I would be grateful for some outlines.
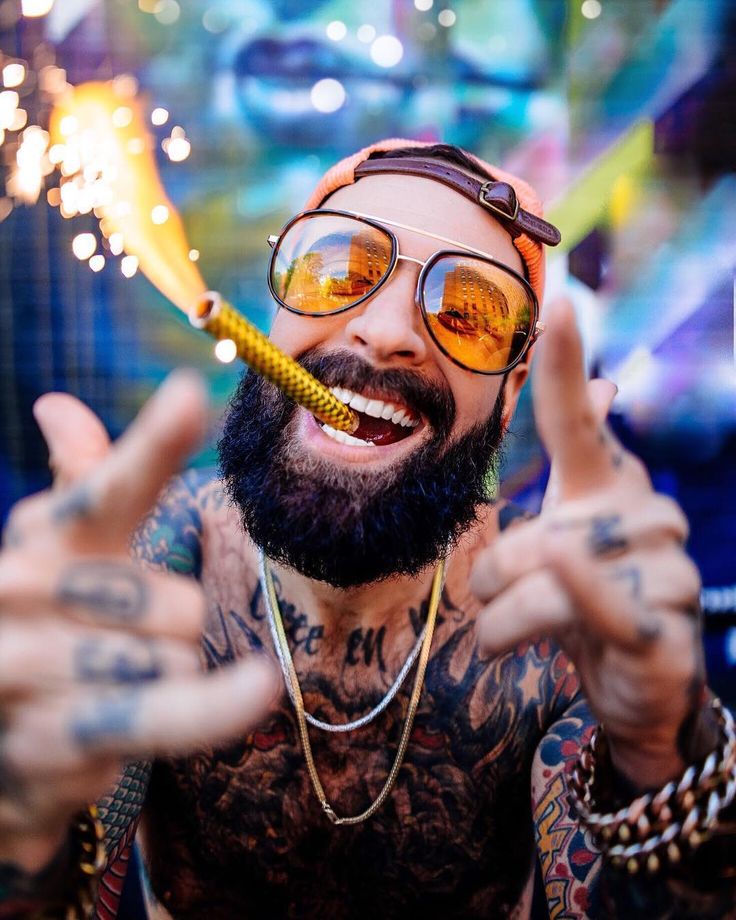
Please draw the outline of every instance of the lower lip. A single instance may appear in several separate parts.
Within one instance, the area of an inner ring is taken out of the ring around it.
[[[382,446],[362,447],[340,443],[325,433],[313,415],[303,408],[298,408],[296,436],[309,448],[347,463],[360,464],[374,464],[393,460],[414,450],[423,439],[421,435],[426,427],[421,422],[412,435],[394,443]]]

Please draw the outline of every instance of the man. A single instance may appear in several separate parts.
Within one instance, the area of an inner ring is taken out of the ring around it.
[[[258,378],[246,374],[232,403],[220,444],[222,481],[191,474],[172,482],[136,536],[133,549],[148,571],[127,562],[128,534],[205,429],[202,387],[187,374],[173,375],[112,449],[95,417],[69,397],[47,396],[36,408],[57,477],[53,491],[20,504],[10,520],[0,571],[3,713],[0,855],[5,862],[0,916],[20,916],[32,907],[91,896],[77,864],[93,873],[94,816],[69,828],[70,817],[88,801],[100,797],[110,865],[99,890],[98,916],[113,916],[127,852],[148,781],[140,835],[155,910],[175,918],[404,916],[529,917],[538,859],[552,916],[724,916],[734,903],[728,876],[727,808],[733,796],[733,735],[728,716],[713,709],[706,696],[696,610],[700,581],[682,548],[687,526],[675,504],[653,493],[641,463],[621,449],[602,422],[613,393],[604,381],[586,387],[580,341],[567,305],[551,310],[537,362],[534,396],[538,430],[553,460],[552,482],[540,517],[515,521],[512,508],[487,500],[488,473],[528,372],[543,278],[542,243],[556,241],[527,186],[451,148],[383,142],[337,165],[312,196],[309,209],[275,237],[269,284],[280,305],[271,336],[357,411],[360,425],[349,438],[326,428]],[[582,757],[580,817],[570,813],[568,774],[599,720],[607,738]],[[620,812],[604,831],[594,812]],[[665,787],[653,803],[636,796]]]

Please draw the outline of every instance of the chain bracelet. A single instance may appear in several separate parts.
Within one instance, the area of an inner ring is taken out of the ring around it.
[[[582,751],[569,782],[570,801],[582,823],[591,834],[597,846],[616,867],[625,867],[631,875],[643,869],[650,873],[657,872],[665,862],[676,865],[681,859],[684,851],[696,849],[711,833],[721,812],[731,804],[736,796],[736,734],[732,715],[717,698],[710,703],[718,721],[719,741],[715,750],[699,765],[689,766],[678,781],[670,781],[657,792],[650,792],[636,798],[629,805],[610,813],[602,813],[596,801],[597,772],[608,746],[602,726],[598,726],[589,742]]]

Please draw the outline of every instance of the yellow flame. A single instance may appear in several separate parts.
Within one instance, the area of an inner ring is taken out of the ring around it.
[[[105,202],[97,205],[102,231],[108,237],[115,233],[122,234],[125,252],[137,258],[141,270],[178,308],[187,313],[206,291],[207,287],[199,271],[189,257],[190,248],[181,217],[167,196],[159,176],[154,155],[154,138],[149,134],[140,102],[133,97],[122,95],[113,83],[91,82],[69,89],[57,103],[52,114],[50,128],[52,145],[68,145],[73,137],[83,151],[87,151],[105,165],[102,180],[110,190]],[[162,214],[161,208],[168,209],[168,219],[163,223],[155,223],[152,215]]]

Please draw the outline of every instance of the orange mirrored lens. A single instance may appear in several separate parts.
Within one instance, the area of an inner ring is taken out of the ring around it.
[[[392,252],[392,241],[389,234],[360,220],[325,214],[304,217],[293,224],[280,239],[272,262],[271,279],[275,294],[289,307],[302,313],[321,313],[334,312],[350,306],[371,292],[389,270]]]
[[[423,289],[424,308],[431,334],[446,353],[469,369],[487,372],[503,370],[515,361],[528,341],[532,328],[534,307],[528,291],[515,276],[492,264],[476,258],[449,255],[440,257],[426,273]]]

